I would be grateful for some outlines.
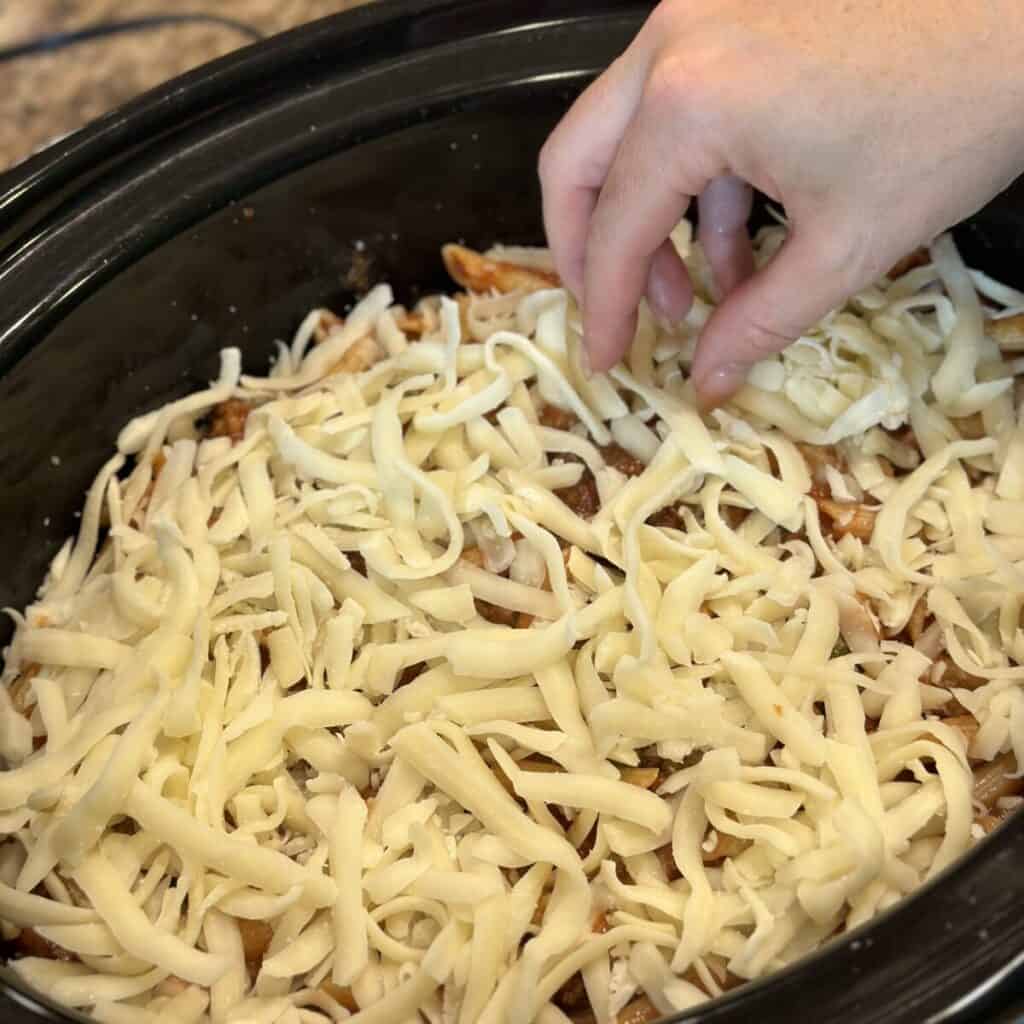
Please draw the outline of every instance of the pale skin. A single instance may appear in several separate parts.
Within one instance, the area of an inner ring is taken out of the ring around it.
[[[685,270],[667,238],[693,200],[721,303],[700,337],[691,373],[704,405],[719,404],[741,385],[752,362],[780,349],[911,250],[976,211],[1024,170],[1024,5],[1008,0],[662,0],[624,54],[586,90],[548,139],[539,158],[545,223],[556,266],[567,285],[583,303],[586,356],[593,371],[606,370],[622,356],[632,339],[639,300],[645,295],[659,316],[673,322],[684,316],[693,295]],[[746,226],[752,186],[783,206],[792,226],[786,244],[766,267],[754,274]]]

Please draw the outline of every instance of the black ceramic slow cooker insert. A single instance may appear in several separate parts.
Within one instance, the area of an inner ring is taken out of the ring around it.
[[[0,179],[0,608],[28,603],[59,543],[74,530],[85,490],[127,419],[195,389],[216,376],[218,349],[238,344],[250,371],[265,370],[274,338],[289,336],[305,311],[318,304],[341,308],[369,284],[387,279],[403,301],[446,284],[437,252],[444,241],[537,243],[542,240],[534,160],[542,140],[579,89],[627,45],[650,5],[588,0],[393,0],[303,27],[206,66],[114,112]],[[1024,958],[1024,818],[1018,814],[962,861],[897,908],[795,966],[677,1019],[718,1024],[814,1022],[909,1024],[1017,1020],[1013,1005],[1024,984],[1016,973]],[[969,262],[1021,288],[1024,282],[1024,189],[1013,189],[959,230],[958,241]],[[14,1024],[82,1019],[31,994],[6,967],[0,966],[0,1020]]]

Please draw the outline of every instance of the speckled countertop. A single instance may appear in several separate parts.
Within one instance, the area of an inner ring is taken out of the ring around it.
[[[164,80],[248,43],[250,39],[234,28],[209,24],[179,24],[90,41],[48,53],[0,63],[0,171],[6,170],[46,144]],[[178,0],[0,0],[0,50],[41,35],[74,30],[103,22],[188,11],[212,14],[240,21],[268,35],[357,5],[365,0],[202,0],[184,5]]]

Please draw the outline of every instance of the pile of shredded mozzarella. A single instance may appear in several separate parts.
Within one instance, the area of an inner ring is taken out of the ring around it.
[[[79,536],[60,551],[36,603],[17,619],[0,695],[0,918],[16,972],[54,998],[111,1022],[481,1022],[649,1021],[780,967],[892,904],[960,855],[1016,803],[1024,745],[1024,433],[1018,376],[1024,371],[1023,296],[965,268],[950,239],[856,297],[783,355],[760,365],[730,407],[701,418],[685,370],[710,303],[704,262],[684,227],[675,236],[703,296],[674,334],[644,313],[627,364],[589,380],[578,372],[579,316],[541,251],[446,249],[447,265],[468,291],[405,311],[378,285],[343,319],[314,310],[266,377],[241,376],[239,351],[226,350],[214,385],[130,422],[87,496]],[[758,236],[759,259],[767,259],[783,238],[778,226]]]

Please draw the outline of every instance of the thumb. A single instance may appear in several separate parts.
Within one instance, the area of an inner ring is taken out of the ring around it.
[[[712,315],[700,335],[691,373],[702,405],[710,408],[722,403],[744,383],[749,368],[758,361],[781,350],[848,298],[858,285],[850,273],[853,257],[835,238],[812,230],[793,232],[768,264],[728,294]]]

